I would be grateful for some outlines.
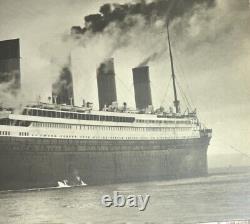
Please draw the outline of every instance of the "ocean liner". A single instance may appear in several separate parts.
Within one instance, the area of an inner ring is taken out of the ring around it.
[[[125,102],[121,107],[117,107],[116,98],[115,80],[112,60],[103,63],[97,70],[97,76],[99,103],[99,110],[93,110],[92,104],[88,102],[79,107],[74,105],[72,93],[67,92],[66,97],[54,92],[50,103],[37,102],[26,105],[20,113],[15,113],[14,110],[1,108],[0,113],[0,189],[12,189],[50,187],[57,186],[58,181],[71,185],[78,185],[84,182],[89,185],[97,185],[123,182],[161,180],[203,176],[207,174],[207,150],[211,137],[212,131],[201,124],[196,115],[196,111],[181,113],[176,87],[174,67],[170,41],[168,32],[168,39],[174,96],[174,109],[167,111],[163,109],[153,110],[149,77],[149,70],[147,66],[138,67],[133,69],[133,74],[136,110],[129,110]],[[0,49],[4,49],[0,54],[0,67],[5,73],[12,69],[19,70],[19,40],[14,40],[0,42]]]

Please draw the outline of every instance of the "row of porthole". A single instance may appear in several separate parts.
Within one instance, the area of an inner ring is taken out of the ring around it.
[[[120,140],[118,139],[125,140],[132,140],[149,139],[156,140],[167,139],[172,136],[164,137],[103,137],[87,136],[79,136],[79,138],[84,139],[105,139]],[[31,135],[34,137],[42,137],[57,138],[57,136],[55,135],[40,135],[42,136]],[[64,138],[62,139],[68,138],[69,140],[69,138],[73,139],[75,138],[76,140],[77,136],[59,136],[59,138]]]

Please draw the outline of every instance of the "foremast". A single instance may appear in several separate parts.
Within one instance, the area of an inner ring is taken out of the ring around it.
[[[167,31],[168,43],[169,47],[170,61],[171,65],[172,79],[173,83],[174,99],[174,105],[176,113],[180,113],[180,101],[178,100],[177,93],[176,84],[175,79],[176,81],[175,74],[173,60],[172,52],[171,47],[170,37],[169,33],[168,24],[167,27]]]

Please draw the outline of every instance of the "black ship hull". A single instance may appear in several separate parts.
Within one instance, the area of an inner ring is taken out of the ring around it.
[[[63,180],[67,179],[70,184],[77,184],[77,177],[80,177],[83,181],[89,185],[98,185],[114,183],[173,179],[191,177],[203,176],[207,174],[207,150],[210,139],[209,137],[204,137],[192,139],[158,140],[102,140],[50,139],[19,138],[9,137],[0,137],[0,190],[30,188],[53,187],[57,186],[57,182]]]

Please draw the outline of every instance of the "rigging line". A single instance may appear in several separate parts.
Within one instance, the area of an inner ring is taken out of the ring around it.
[[[184,100],[189,108],[190,109],[192,109],[192,107],[186,95],[185,94],[185,93],[180,84],[178,80],[177,79],[177,84],[180,90],[180,92]]]
[[[192,101],[191,97],[188,97],[183,88],[178,78],[180,77],[180,76],[176,78],[178,87],[180,88],[181,92],[182,95],[184,99],[190,108],[190,109],[194,108],[194,105]]]
[[[151,87],[154,87],[151,89],[153,89],[156,94],[156,95],[161,96],[161,93],[159,88],[158,85],[154,84],[151,80],[150,83]]]
[[[231,145],[229,145],[230,147],[231,148],[235,151],[240,153],[242,155],[250,159],[250,155],[247,154],[242,152]]]
[[[116,76],[116,80],[120,83],[121,83],[123,88],[125,91],[121,91],[119,92],[125,100],[127,96],[126,92],[128,92],[129,95],[133,90],[132,91],[133,83],[130,87],[122,81],[118,76]]]
[[[184,100],[185,101],[186,101],[187,106],[190,107],[191,110],[193,107],[194,106],[190,105],[194,103],[191,102],[191,104],[190,103],[184,91],[181,87],[180,82],[179,84],[177,79],[176,78],[177,82],[177,85],[179,85],[179,87],[182,92],[181,93]],[[179,65],[180,64],[178,60],[176,61],[178,62],[177,65]],[[181,70],[183,74],[182,67],[181,69]],[[192,100],[190,96],[191,101],[192,101]],[[186,82],[187,84],[187,81]]]
[[[116,78],[123,86],[128,92],[130,92],[133,86],[132,84],[130,87],[126,84],[117,76],[116,77]]]
[[[192,104],[189,100],[189,99],[185,93],[185,92],[180,83],[178,79],[176,79],[177,81],[177,86],[179,87],[181,95],[183,98],[185,102],[187,107],[192,110],[192,108],[194,108]]]
[[[178,50],[175,50],[176,54],[175,55],[177,63],[178,71],[180,68],[180,73],[182,74],[182,78],[183,77],[187,87],[188,92],[191,92],[190,89],[189,85],[187,81],[187,79],[184,72],[182,64],[179,62],[182,60],[179,60]],[[193,100],[190,94],[189,93],[189,98],[193,107],[195,106],[193,105],[195,105]],[[173,47],[174,49],[174,46]]]
[[[171,81],[172,77],[170,75],[169,80],[166,91],[165,92],[163,98],[160,102],[160,106],[164,106],[161,104],[163,104],[166,99],[165,99],[167,96],[169,91],[168,91]],[[161,93],[159,87],[158,89],[158,85],[155,85],[151,80],[150,83],[152,88],[153,86],[153,90],[157,93],[157,95],[161,96]]]
[[[170,85],[172,77],[170,75],[169,79],[165,93],[162,100],[161,101],[161,105],[163,105],[167,99],[167,97],[169,90]]]
[[[185,93],[182,87],[181,86],[179,81],[177,79],[177,86],[178,86],[182,97],[186,104],[186,106],[190,107],[190,109],[193,107],[191,106],[187,97],[185,94]]]
[[[91,76],[87,77],[87,80],[85,76],[84,79],[82,77],[83,76],[79,76],[82,78],[78,79],[81,80],[79,81],[84,80],[86,84],[87,83],[93,83],[95,80],[95,86],[97,84],[96,80],[97,80],[96,76]],[[83,85],[83,87],[90,86],[88,85]],[[74,75],[72,71],[72,79]],[[76,83],[76,80],[73,80],[73,83],[75,81]]]
[[[233,150],[241,154],[241,155],[246,157],[250,159],[250,155],[246,153],[241,152],[240,150],[233,146],[229,144],[226,146],[228,146]],[[219,142],[223,143],[224,146],[225,142],[220,138],[216,138],[220,141]]]

